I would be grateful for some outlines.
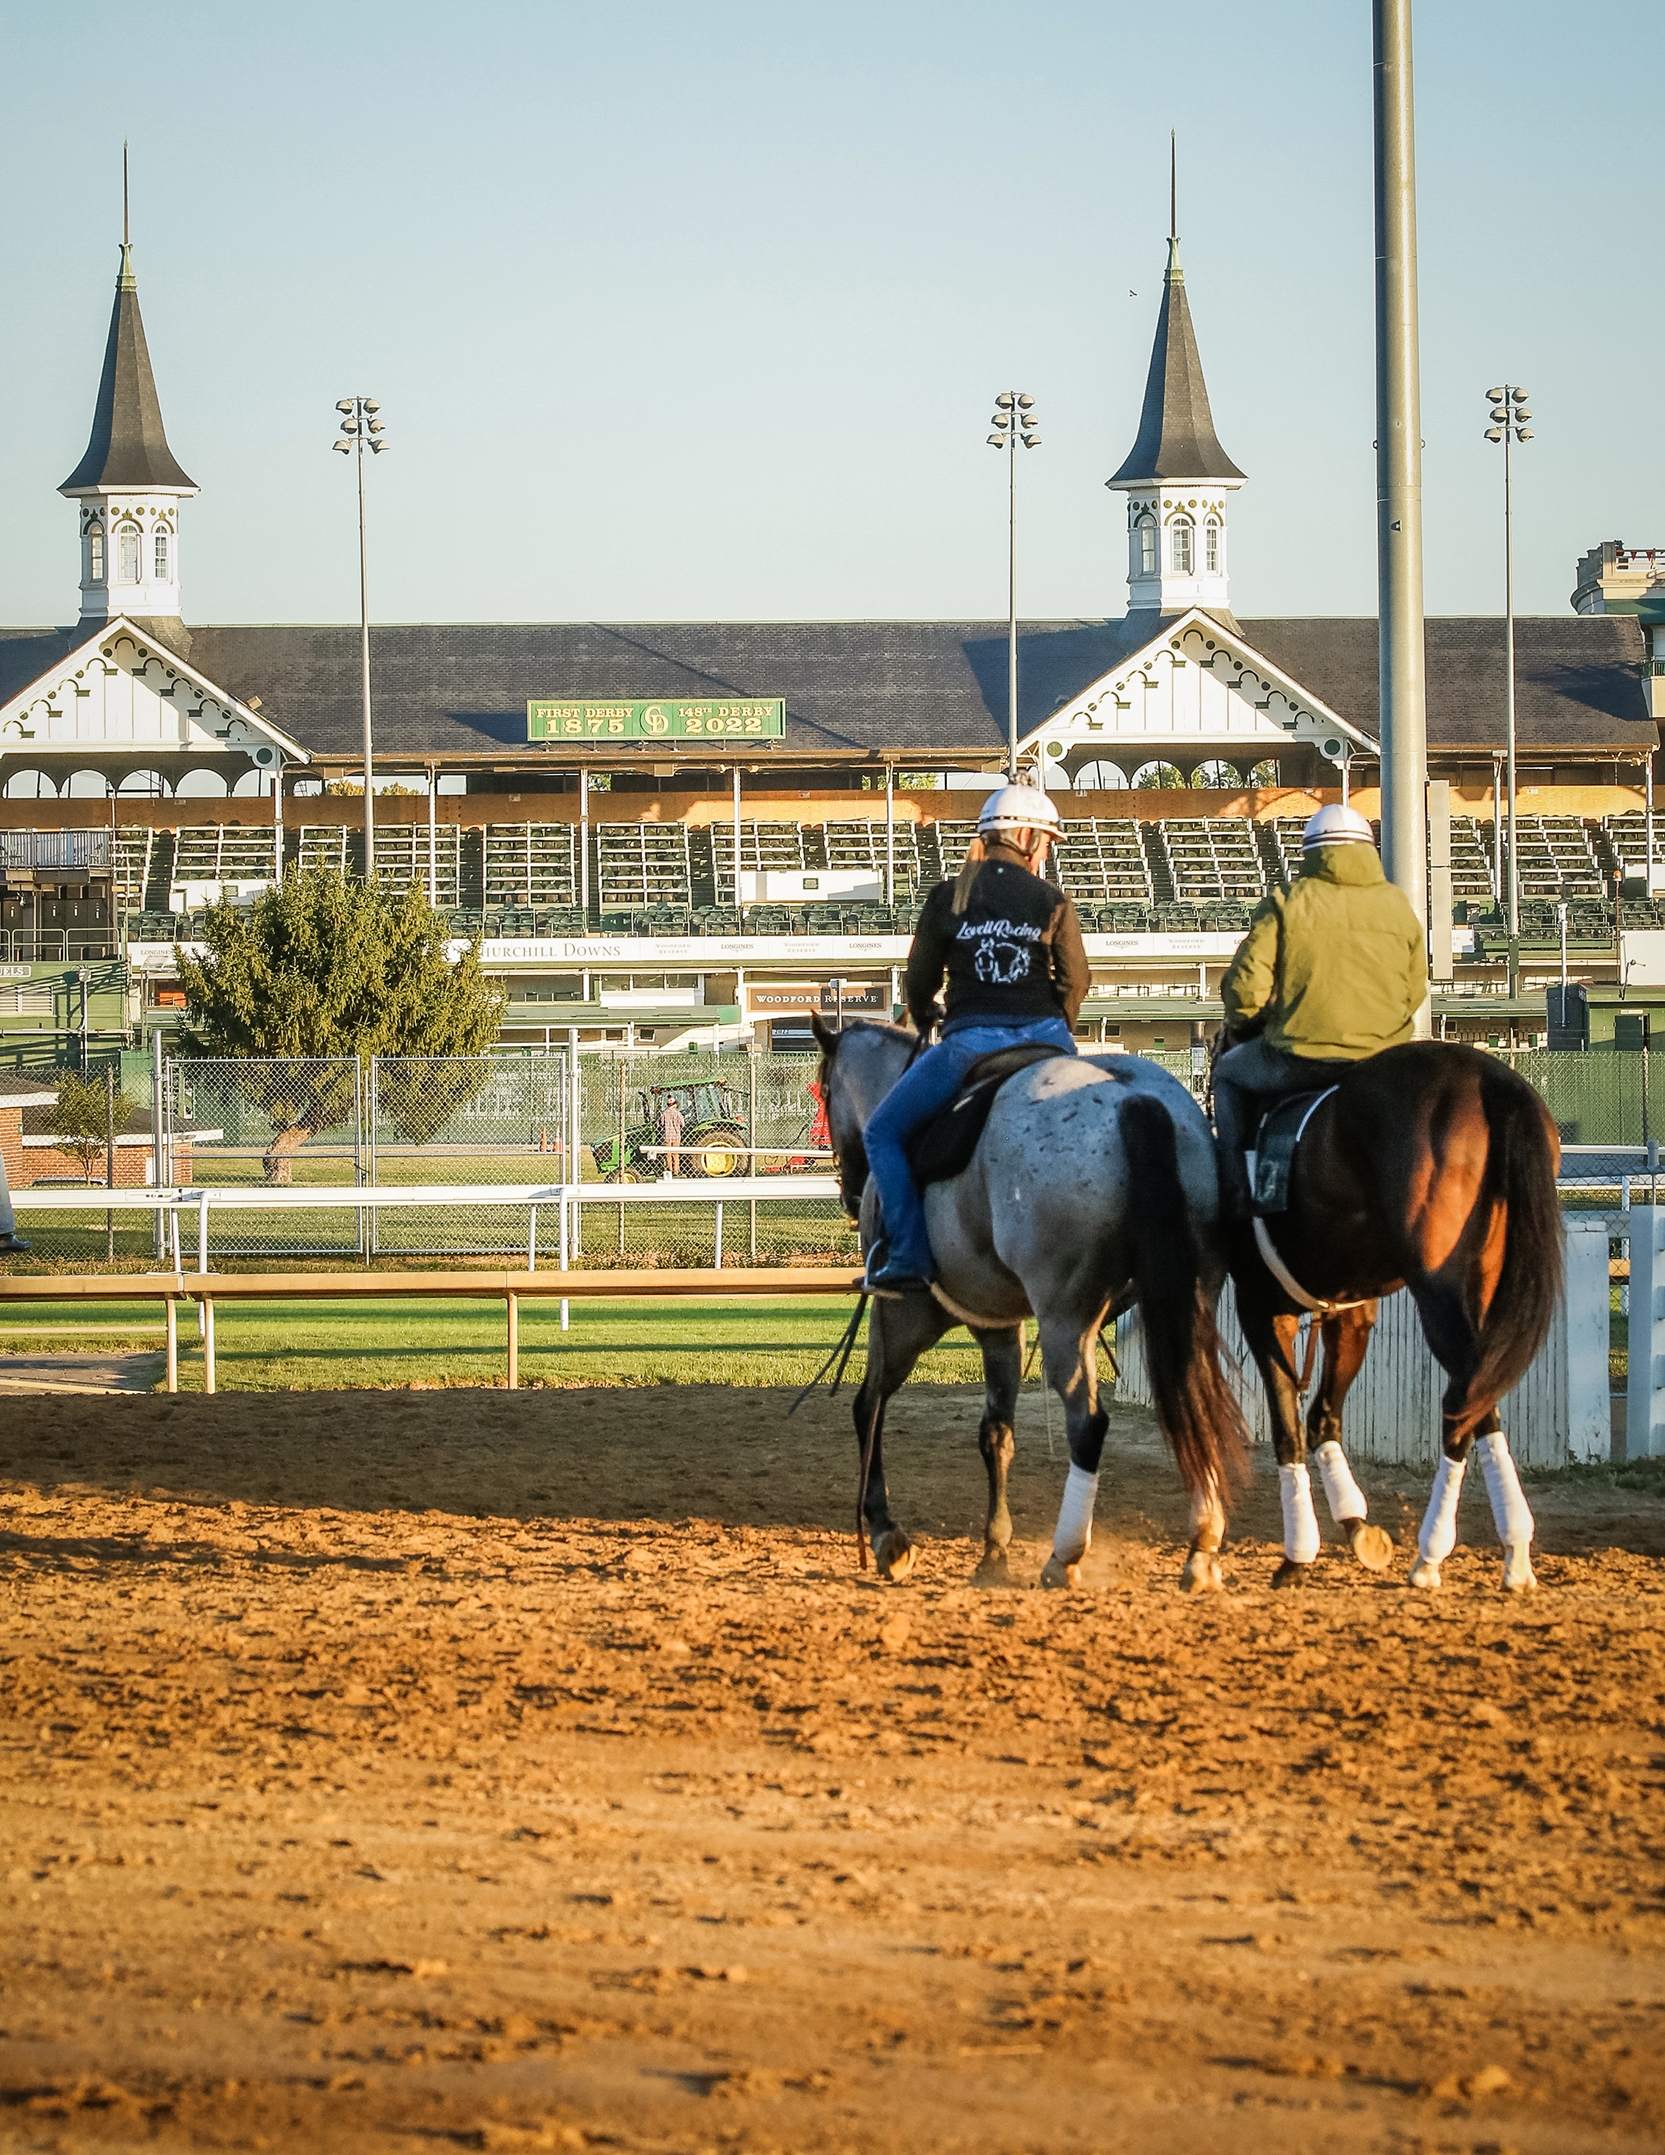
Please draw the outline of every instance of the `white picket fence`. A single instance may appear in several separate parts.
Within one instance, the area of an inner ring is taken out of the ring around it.
[[[1565,1284],[1545,1346],[1501,1410],[1513,1453],[1520,1464],[1552,1468],[1610,1458],[1610,1435],[1608,1214],[1565,1213]],[[1439,1458],[1440,1402],[1446,1379],[1426,1344],[1411,1296],[1404,1292],[1383,1299],[1364,1366],[1348,1394],[1343,1417],[1348,1454],[1360,1460],[1432,1471]],[[1221,1303],[1220,1319],[1228,1369],[1257,1443],[1270,1443],[1270,1423],[1264,1392],[1242,1335],[1229,1282]],[[1147,1406],[1152,1404],[1137,1310],[1117,1323],[1118,1400]],[[1654,1229],[1660,1287],[1653,1300],[1662,1310],[1652,1413],[1665,1452],[1665,1235]],[[1631,1210],[1633,1254],[1642,1236],[1643,1215],[1665,1220],[1665,1208],[1638,1207]],[[1650,1426],[1631,1405],[1631,1429]],[[1631,1370],[1638,1369],[1633,1315]],[[1638,1304],[1633,1270],[1632,1311]]]

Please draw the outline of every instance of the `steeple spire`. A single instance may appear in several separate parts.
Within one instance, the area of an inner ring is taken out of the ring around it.
[[[168,446],[146,342],[131,261],[127,152],[124,144],[123,201],[123,234],[120,269],[91,434],[84,457],[58,490],[68,496],[103,487],[161,489],[194,495],[197,486],[183,471]]]
[[[81,503],[81,614],[84,622],[117,616],[179,624],[178,504],[199,490],[169,449],[147,346],[132,265],[128,150],[123,144],[123,231],[118,278],[90,437],[85,454],[58,491]]]
[[[1246,477],[1224,452],[1215,432],[1180,260],[1177,224],[1177,135],[1171,131],[1168,261],[1137,439],[1127,458],[1106,486],[1129,494],[1131,605],[1169,610],[1188,603],[1226,608],[1225,495],[1243,484]]]

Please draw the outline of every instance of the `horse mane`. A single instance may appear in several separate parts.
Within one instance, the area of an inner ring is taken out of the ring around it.
[[[909,1044],[914,1044],[918,1038],[912,1028],[884,1020],[856,1017],[847,1020],[833,1036],[834,1047],[821,1049],[815,1084],[822,1098],[826,1099],[831,1063],[839,1041],[846,1035],[861,1032],[878,1033]]]

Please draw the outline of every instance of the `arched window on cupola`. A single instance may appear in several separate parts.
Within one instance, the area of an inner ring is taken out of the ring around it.
[[[1189,516],[1180,516],[1174,520],[1171,529],[1171,549],[1173,570],[1176,575],[1189,575],[1194,573],[1194,547],[1195,527]]]
[[[124,523],[117,532],[118,580],[123,583],[137,583],[140,579],[140,534],[136,526]]]
[[[1134,540],[1135,573],[1144,576],[1156,575],[1158,568],[1158,533],[1155,518],[1148,510],[1138,516],[1135,523]]]
[[[153,556],[154,560],[154,578],[159,581],[167,581],[169,576],[169,536],[166,528],[158,527],[154,534]]]
[[[104,533],[101,525],[95,523],[89,531],[89,581],[95,584],[103,583],[105,574]]]
[[[1219,519],[1211,516],[1204,525],[1203,556],[1205,572],[1211,575],[1219,574],[1223,567],[1223,528]]]

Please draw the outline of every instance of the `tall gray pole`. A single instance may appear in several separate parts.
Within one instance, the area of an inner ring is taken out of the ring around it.
[[[1426,757],[1419,358],[1417,291],[1411,0],[1373,0],[1373,68],[1375,159],[1379,675],[1384,866],[1426,922]]]
[[[366,419],[359,399],[359,430],[355,438],[358,492],[361,587],[361,661],[362,685],[365,876],[368,881],[375,876],[370,651],[368,612],[364,472],[364,451]]]
[[[1511,423],[1504,433],[1505,467],[1505,628],[1508,881],[1506,918],[1509,949],[1509,994],[1518,994],[1519,938],[1519,880],[1517,834],[1517,744],[1512,557],[1512,480],[1511,451],[1514,428],[1511,405]]]
[[[1018,652],[1016,604],[1015,461],[1020,414],[1014,398],[1008,447],[1009,482],[1009,706],[1008,781],[1016,785],[1018,778]]]

